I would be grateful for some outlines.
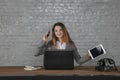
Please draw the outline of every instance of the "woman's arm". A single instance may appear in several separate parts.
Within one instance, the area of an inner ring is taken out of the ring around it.
[[[38,56],[44,54],[44,53],[47,48],[47,44],[49,43],[41,41],[39,47],[38,48],[38,52],[33,56]]]
[[[88,54],[83,57],[80,56],[76,47],[74,43],[73,44],[74,57],[77,63],[81,65],[82,64],[90,60],[91,59],[89,55]]]
[[[38,49],[39,49],[37,53],[34,55],[37,56],[44,54],[44,53],[48,46],[48,39],[50,32],[49,30],[48,32],[46,32],[43,36],[42,41],[41,41],[39,46]]]

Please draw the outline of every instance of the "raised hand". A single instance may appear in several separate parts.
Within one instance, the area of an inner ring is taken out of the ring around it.
[[[47,41],[50,34],[50,31],[46,32],[43,36],[43,41],[46,42]]]

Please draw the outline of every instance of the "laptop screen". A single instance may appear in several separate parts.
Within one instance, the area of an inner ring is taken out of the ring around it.
[[[47,69],[73,69],[74,65],[74,58],[73,51],[67,50],[47,50],[45,51],[44,60],[44,67]]]

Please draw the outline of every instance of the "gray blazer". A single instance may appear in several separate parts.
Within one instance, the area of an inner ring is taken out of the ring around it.
[[[71,41],[69,45],[66,46],[66,50],[73,50],[74,54],[74,57],[77,63],[81,65],[82,64],[88,61],[89,59],[90,61],[90,57],[87,55],[86,55],[83,57],[80,56],[76,47],[73,41]],[[41,41],[43,42],[40,43],[39,52],[34,55],[37,56],[41,55],[45,53],[45,50],[54,49],[56,49],[53,45],[51,41],[45,42]]]

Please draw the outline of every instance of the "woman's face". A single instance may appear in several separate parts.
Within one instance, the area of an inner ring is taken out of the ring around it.
[[[56,38],[57,37],[58,38],[62,38],[64,33],[63,32],[63,28],[62,30],[61,26],[55,26],[54,30]]]

